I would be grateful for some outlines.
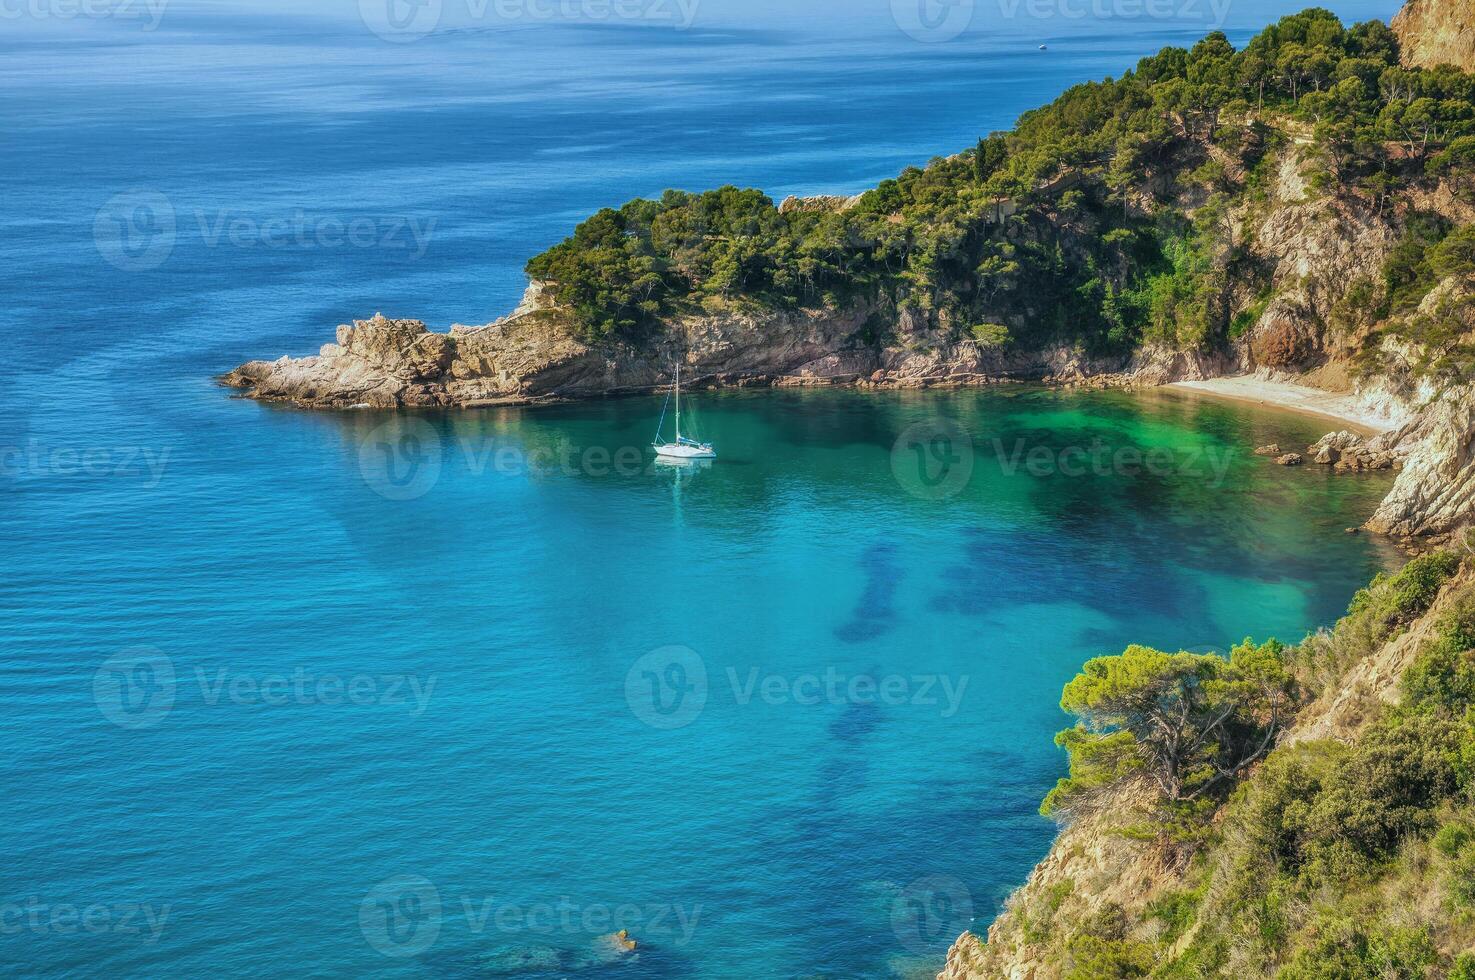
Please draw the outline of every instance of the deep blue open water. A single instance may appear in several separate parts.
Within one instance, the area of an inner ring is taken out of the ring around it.
[[[1009,18],[993,3],[956,40],[924,44],[896,27],[886,3],[746,6],[709,0],[685,31],[664,24],[539,22],[446,9],[436,34],[388,42],[365,27],[352,3],[315,9],[169,4],[153,31],[141,6],[98,18],[39,0],[0,19],[0,293],[9,322],[0,385],[0,645],[1,828],[0,971],[16,976],[775,977],[927,976],[961,928],[983,927],[1050,842],[1037,802],[1060,774],[1058,690],[1086,658],[1135,642],[1218,650],[1246,635],[1292,639],[1335,618],[1353,590],[1389,559],[1365,538],[1341,533],[1370,514],[1387,480],[1276,468],[1246,453],[1253,444],[1314,440],[1321,423],[1178,395],[1060,394],[1019,387],[964,393],[741,392],[694,396],[692,424],[722,452],[713,467],[675,473],[648,465],[656,399],[454,414],[307,413],[234,399],[210,378],[246,359],[312,352],[342,322],[380,310],[446,327],[505,314],[522,290],[521,264],[594,209],[672,186],[754,185],[773,194],[857,191],[911,163],[962,147],[1076,80],[1118,72],[1154,49],[1204,32],[1203,18]],[[1225,23],[1237,41],[1274,11],[1242,2]],[[614,956],[599,937],[625,926],[638,955]],[[1355,16],[1389,15],[1392,4],[1333,5]]]

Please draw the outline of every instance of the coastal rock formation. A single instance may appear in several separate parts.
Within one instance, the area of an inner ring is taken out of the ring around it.
[[[902,387],[979,384],[1010,378],[1045,378],[1066,383],[1104,376],[1153,384],[1223,373],[1223,362],[1180,352],[1148,349],[1131,358],[1093,359],[1066,345],[1038,351],[991,347],[971,338],[959,338],[923,318],[904,312],[886,328],[894,339],[884,345],[869,338],[882,316],[870,307],[690,316],[669,324],[665,335],[639,347],[613,340],[592,345],[577,339],[565,312],[548,302],[546,283],[533,282],[515,313],[484,327],[454,326],[449,333],[432,333],[422,321],[377,316],[338,327],[337,342],[323,346],[316,356],[249,362],[221,377],[224,384],[248,390],[250,397],[314,408],[379,407],[478,407],[645,391],[668,382],[676,356],[692,385],[779,385],[884,384]]]
[[[639,347],[621,341],[584,342],[546,283],[533,281],[516,311],[492,324],[433,332],[421,321],[377,316],[345,326],[315,356],[247,362],[221,379],[252,397],[315,408],[480,407],[647,391],[668,382],[677,356],[693,386],[736,385],[906,387],[985,384],[1008,379],[1035,379],[1063,385],[1156,385],[1252,372],[1274,379],[1303,380],[1294,370],[1319,364],[1317,376],[1346,355],[1324,321],[1357,270],[1376,271],[1396,239],[1394,226],[1353,201],[1306,203],[1298,200],[1298,167],[1282,167],[1274,209],[1248,233],[1257,241],[1273,242],[1280,256],[1273,279],[1284,291],[1233,349],[1219,352],[1183,351],[1148,345],[1130,357],[1097,358],[1064,344],[1037,350],[987,343],[914,310],[891,311],[868,306],[692,315],[668,323],[664,332]],[[1361,400],[1384,417],[1411,419],[1399,429],[1355,448],[1352,434],[1310,448],[1309,457],[1344,470],[1387,469],[1403,458],[1409,463],[1369,528],[1403,536],[1438,538],[1455,532],[1475,506],[1475,460],[1468,444],[1470,400],[1414,376],[1421,351],[1389,340],[1383,370],[1357,388]],[[1426,316],[1465,287],[1451,281],[1432,291],[1417,313]],[[1260,451],[1287,466],[1302,461],[1302,455],[1264,446]]]
[[[729,385],[904,387],[978,385],[1019,378],[1069,386],[1150,385],[1237,375],[1331,387],[1355,397],[1397,429],[1361,445],[1317,445],[1306,456],[1344,472],[1383,469],[1405,462],[1394,489],[1368,527],[1388,533],[1437,540],[1459,531],[1475,505],[1475,464],[1469,444],[1470,395],[1428,368],[1438,358],[1415,343],[1424,323],[1458,324],[1475,337],[1475,285],[1456,274],[1431,288],[1417,306],[1376,323],[1366,289],[1383,280],[1383,263],[1407,240],[1414,215],[1437,218],[1451,227],[1475,221],[1468,191],[1435,174],[1413,180],[1390,201],[1354,190],[1326,191],[1327,161],[1310,128],[1294,119],[1276,119],[1270,140],[1243,119],[1240,155],[1225,149],[1234,141],[1185,134],[1151,180],[1125,191],[1126,208],[1150,215],[1171,207],[1192,220],[1208,202],[1183,176],[1211,161],[1223,167],[1226,181],[1243,181],[1251,164],[1259,174],[1258,199],[1230,205],[1216,219],[1234,250],[1234,268],[1254,271],[1241,282],[1230,278],[1205,312],[1235,326],[1215,345],[1168,347],[1155,340],[1126,355],[1098,355],[1068,338],[1022,342],[1039,315],[1027,296],[964,322],[942,305],[903,301],[892,295],[816,294],[810,306],[780,306],[752,297],[712,297],[680,306],[626,338],[582,329],[573,309],[559,304],[557,283],[533,281],[515,311],[494,323],[431,332],[422,321],[377,316],[345,326],[314,356],[244,363],[221,379],[252,397],[316,408],[385,407],[479,407],[648,391],[669,381],[676,358],[693,387]],[[1475,28],[1469,5],[1451,0],[1415,0],[1395,22],[1406,57],[1419,64],[1448,59],[1471,65],[1466,47]],[[1067,256],[1103,231],[1059,207],[1036,210],[1032,227],[1014,200],[999,199],[987,231],[1019,243],[1044,234]],[[779,214],[832,222],[858,209],[858,197],[822,196],[784,200]],[[1036,199],[1062,198],[1089,190],[1088,176],[1066,167],[1030,191]],[[1304,457],[1277,449],[1271,457],[1288,465]],[[1165,179],[1176,166],[1183,180]]]
[[[1059,922],[1084,921],[1118,907],[1144,905],[1176,883],[1178,877],[1159,849],[1130,837],[1129,827],[1142,816],[1148,798],[1140,792],[1122,791],[1091,816],[1067,823],[1051,848],[988,931],[986,945],[968,932],[952,947],[938,980],[978,980],[1000,978],[1035,980],[1063,975],[1066,965],[1054,961],[1031,941],[1034,935],[1050,930]]]
[[[1316,464],[1333,466],[1336,472],[1354,472],[1384,470],[1392,468],[1399,463],[1400,454],[1393,449],[1377,448],[1367,443],[1361,436],[1346,430],[1329,433],[1306,449]]]
[[[1410,0],[1393,19],[1391,25],[1399,38],[1403,63],[1413,66],[1432,67],[1442,64],[1451,64],[1466,70],[1475,70],[1475,25],[1471,21],[1469,0]]]
[[[324,345],[317,356],[248,362],[222,378],[226,385],[251,388],[256,399],[290,401],[306,407],[374,407],[427,406],[477,403],[517,394],[531,385],[556,384],[560,379],[598,373],[598,359],[564,332],[547,328],[541,313],[533,312],[511,319],[508,325],[471,330],[455,327],[449,335],[431,332],[422,321],[385,318],[381,315],[338,328],[336,343]]]
[[[1146,820],[1151,797],[1122,790],[1063,826],[1051,850],[1010,898],[988,931],[986,944],[971,932],[963,934],[950,949],[938,980],[1052,980],[1069,976],[1146,976],[1152,964],[1149,948],[1173,956],[1194,939],[1193,932],[1169,932],[1171,915],[1163,914],[1177,903],[1214,900],[1185,890],[1202,882],[1193,872],[1226,860],[1211,853],[1207,862],[1192,864],[1172,844],[1147,842],[1133,830]],[[1348,665],[1344,675],[1301,709],[1278,743],[1285,748],[1308,742],[1356,744],[1385,707],[1400,702],[1404,673],[1433,640],[1451,612],[1469,600],[1475,576],[1466,569],[1447,582],[1428,611]],[[1101,954],[1108,949],[1145,958],[1131,963],[1131,972],[1095,972],[1112,961]],[[1423,914],[1437,920],[1445,917],[1436,895]],[[1210,975],[1260,976],[1267,974],[1248,965],[1242,973]],[[1329,634],[1321,634],[1307,642],[1327,644]],[[1456,951],[1464,947],[1459,936],[1448,940]],[[1408,901],[1424,902],[1429,895],[1410,895]],[[1394,969],[1388,976],[1414,976]],[[1362,975],[1332,971],[1325,975]]]
[[[1475,391],[1447,392],[1411,425],[1379,442],[1413,446],[1394,486],[1368,524],[1370,529],[1391,535],[1449,537],[1466,527],[1475,513]]]
[[[854,207],[859,200],[859,195],[848,197],[832,195],[818,195],[809,197],[790,196],[784,199],[779,206],[780,213],[785,214],[796,212],[841,212]]]
[[[954,943],[948,952],[945,967],[938,976],[938,980],[969,980],[969,978],[985,976],[986,962],[987,958],[984,944],[975,933],[965,931]]]

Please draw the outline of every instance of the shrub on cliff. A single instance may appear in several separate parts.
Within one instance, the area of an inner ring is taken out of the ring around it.
[[[1469,662],[1469,655],[1475,651],[1475,594],[1463,594],[1453,599],[1437,624],[1436,638],[1420,655],[1403,679],[1406,700],[1413,706],[1432,703],[1461,711],[1475,702],[1475,666]]]
[[[1061,704],[1082,719],[1057,739],[1070,750],[1070,773],[1045,800],[1046,813],[1080,815],[1098,805],[1132,799],[1126,783],[1152,789],[1160,803],[1171,799],[1173,758],[1180,773],[1178,803],[1161,807],[1151,854],[1163,885],[1136,905],[1112,891],[1113,906],[1081,884],[1090,880],[1090,864],[1072,865],[1075,886],[1054,897],[1047,916],[1032,917],[1029,944],[1063,975],[1189,977],[1274,976],[1299,980],[1464,977],[1475,980],[1475,939],[1475,633],[1475,586],[1449,596],[1434,621],[1426,618],[1461,565],[1452,553],[1434,553],[1417,558],[1360,592],[1342,621],[1295,648],[1244,643],[1229,658],[1160,652],[1141,647],[1091,661],[1067,687]],[[1386,646],[1417,622],[1421,648],[1402,678],[1403,702],[1392,705],[1373,695],[1334,738],[1288,742],[1257,756],[1257,741],[1312,697],[1294,701],[1290,692],[1311,687],[1311,696],[1336,692],[1340,711],[1359,688],[1346,683],[1347,668],[1372,656],[1403,658],[1403,648]],[[1071,833],[1135,835],[1116,812]],[[1175,823],[1195,820],[1198,834],[1178,833]]]
[[[1235,648],[1228,659],[1213,654],[1167,653],[1140,646],[1129,647],[1123,654],[1092,659],[1064,690],[1060,707],[1080,718],[1079,724],[1058,734],[1056,741],[1069,753],[1070,771],[1046,797],[1040,810],[1048,816],[1090,807],[1103,788],[1136,778],[1155,789],[1167,803],[1189,803],[1228,785],[1227,781],[1269,751],[1292,706],[1289,677],[1281,660],[1282,646],[1274,641],[1258,646],[1247,642]]]
[[[1440,958],[1427,929],[1365,923],[1351,917],[1334,917],[1317,923],[1315,940],[1298,951],[1289,964],[1276,975],[1281,980],[1382,980],[1389,977],[1406,978],[1424,977]]]
[[[1253,346],[1256,359],[1259,363],[1272,368],[1290,368],[1300,363],[1310,354],[1306,343],[1292,322],[1280,322],[1272,325],[1255,341]]]
[[[1422,556],[1391,575],[1380,573],[1367,588],[1360,590],[1350,603],[1348,613],[1332,630],[1320,630],[1286,652],[1286,660],[1300,687],[1312,697],[1338,685],[1354,664],[1372,654],[1389,638],[1427,610],[1460,564],[1455,555],[1445,552]]]
[[[1381,627],[1384,636],[1407,624],[1428,610],[1435,600],[1446,581],[1458,571],[1460,562],[1456,555],[1446,550],[1416,557],[1393,575],[1379,574],[1368,587],[1357,592],[1349,608],[1349,615],[1366,617]]]

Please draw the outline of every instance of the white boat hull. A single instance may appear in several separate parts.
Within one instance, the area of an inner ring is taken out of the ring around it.
[[[685,460],[706,459],[716,459],[716,453],[708,446],[697,446],[682,444],[668,444],[654,447],[657,455],[664,458]]]

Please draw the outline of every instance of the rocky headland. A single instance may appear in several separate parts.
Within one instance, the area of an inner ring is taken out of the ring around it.
[[[1379,856],[1351,882],[1323,879],[1314,904],[1286,888],[1288,866],[1304,877],[1305,854],[1266,854],[1279,833],[1320,803],[1308,786],[1277,808],[1266,804],[1284,773],[1315,758],[1377,754],[1384,739],[1431,711],[1421,687],[1443,657],[1457,659],[1474,638],[1462,634],[1475,595],[1475,573],[1466,565],[1416,617],[1405,612],[1401,625],[1370,630],[1366,621],[1379,583],[1355,601],[1346,621],[1303,642],[1301,662],[1314,665],[1307,702],[1278,738],[1279,748],[1211,818],[1212,833],[1186,848],[1141,835],[1140,820],[1154,805],[1124,787],[1119,798],[1065,823],[1053,846],[983,937],[965,932],[951,948],[939,980],[1048,980],[1059,977],[1142,976],[1449,977],[1475,976],[1469,915],[1456,893],[1472,871],[1449,841],[1451,826],[1401,839],[1396,857]],[[1433,385],[1413,365],[1429,352],[1387,340],[1382,371],[1344,388],[1364,410],[1396,421],[1372,439],[1336,432],[1306,451],[1320,462],[1357,468],[1398,455],[1404,469],[1368,527],[1391,534],[1455,539],[1455,556],[1469,552],[1468,524],[1475,497],[1475,401],[1467,384]],[[1465,0],[1411,0],[1392,22],[1406,66],[1475,68],[1475,9]],[[1415,317],[1447,314],[1470,283],[1445,280],[1425,297]],[[1344,239],[1362,262],[1385,250],[1381,218]],[[1451,220],[1466,225],[1472,217],[1449,187],[1433,186],[1419,192],[1420,207],[1439,201]],[[1400,794],[1418,778],[1393,752],[1386,757],[1394,767],[1384,793]],[[1357,829],[1345,821],[1322,831],[1355,838]],[[1336,365],[1335,348],[1324,333],[1317,340]],[[1461,809],[1446,804],[1441,817],[1458,822]],[[1396,952],[1386,937],[1396,934],[1411,946]],[[1303,280],[1318,292],[1315,264]],[[1367,769],[1356,771],[1360,782],[1376,782]],[[1298,248],[1316,243],[1298,239],[1284,244]],[[1247,915],[1246,895],[1261,907]],[[1262,447],[1261,455],[1273,456],[1282,447]]]
[[[641,340],[582,337],[571,311],[557,301],[556,284],[533,281],[516,311],[492,323],[435,332],[420,320],[374,317],[338,327],[336,338],[311,356],[247,362],[221,378],[250,397],[312,408],[475,408],[647,392],[668,383],[677,357],[692,387],[819,386],[846,385],[873,389],[981,385],[1026,380],[1065,385],[1148,386],[1242,376],[1334,392],[1361,415],[1381,419],[1388,428],[1374,445],[1406,461],[1395,487],[1368,527],[1407,538],[1444,539],[1464,525],[1475,501],[1475,451],[1469,436],[1475,399],[1467,385],[1440,385],[1419,372],[1428,352],[1393,335],[1377,343],[1378,370],[1354,376],[1350,370],[1375,326],[1340,329],[1332,324],[1350,283],[1376,275],[1399,242],[1412,204],[1380,208],[1361,198],[1320,196],[1308,190],[1317,155],[1292,142],[1272,170],[1267,202],[1232,215],[1247,251],[1268,270],[1268,300],[1242,335],[1216,349],[1183,350],[1149,343],[1123,355],[1093,355],[1068,342],[1029,347],[967,336],[943,315],[878,303],[687,314],[666,319]],[[1436,181],[1420,191],[1419,204],[1461,224],[1475,218],[1475,211]],[[1441,282],[1408,317],[1427,316],[1475,293],[1470,281]],[[819,209],[848,207],[848,199],[826,198],[813,202]]]
[[[221,378],[250,397],[314,408],[472,408],[646,392],[668,382],[674,360],[694,386],[851,386],[878,390],[1033,381],[1064,385],[1147,386],[1237,378],[1265,393],[1285,384],[1336,395],[1340,413],[1375,431],[1335,432],[1311,447],[1261,447],[1271,460],[1352,472],[1397,468],[1396,482],[1366,527],[1425,546],[1465,542],[1475,505],[1475,236],[1461,237],[1475,222],[1475,136],[1443,139],[1440,102],[1417,96],[1424,68],[1458,89],[1458,69],[1475,70],[1475,12],[1466,0],[1412,0],[1395,21],[1336,34],[1345,66],[1327,69],[1308,50],[1335,34],[1319,14],[1256,39],[1267,59],[1236,64],[1221,37],[1194,48],[1203,76],[1229,63],[1239,70],[1193,91],[1177,56],[1160,55],[1141,75],[1179,74],[1147,102],[1158,110],[1104,160],[1067,141],[1041,164],[1038,118],[862,196],[761,201],[752,227],[784,225],[811,250],[800,260],[774,247],[794,301],[774,302],[775,286],[733,289],[729,233],[686,236],[659,222],[697,207],[687,199],[599,215],[598,249],[570,238],[558,260],[530,263],[531,284],[520,306],[497,322],[433,332],[421,320],[375,317],[346,325],[314,356],[247,362]],[[1313,964],[1331,927],[1300,906],[1274,912],[1301,930],[1267,953],[1265,932],[1238,937],[1227,923],[1242,875],[1211,841],[1239,817],[1231,800],[1187,841],[1142,831],[1154,803],[1129,781],[1115,798],[1066,821],[1055,844],[983,939],[968,932],[950,949],[941,979],[1145,976],[1158,965],[1189,963],[1179,975],[1259,975],[1300,948]],[[1342,657],[1334,676],[1322,668],[1280,745],[1329,742],[1353,747],[1405,693],[1404,673],[1475,595],[1475,579],[1466,568],[1414,615],[1370,625],[1366,608],[1302,653]],[[1448,862],[1418,843],[1421,874],[1392,883],[1368,916],[1391,916],[1390,936],[1409,923],[1440,922],[1415,953],[1447,968],[1471,934],[1426,894]],[[1090,295],[1101,336],[1072,336],[1072,305],[1046,305],[1051,281],[1070,277],[1068,293]],[[866,270],[871,288],[851,290],[821,283],[824,262]],[[616,252],[644,234],[650,248],[621,267],[594,267],[587,254]],[[1157,227],[1167,247],[1138,262],[1147,226]],[[936,204],[942,186],[967,203],[948,213]],[[1363,605],[1402,601],[1385,582]],[[1372,120],[1356,132],[1338,128],[1343,113]],[[1003,178],[1001,158],[1030,158]],[[1216,969],[1194,967],[1197,955],[1218,957]],[[547,272],[574,269],[579,284]],[[1398,975],[1330,972],[1286,976]],[[1266,92],[1284,88],[1274,109]]]

